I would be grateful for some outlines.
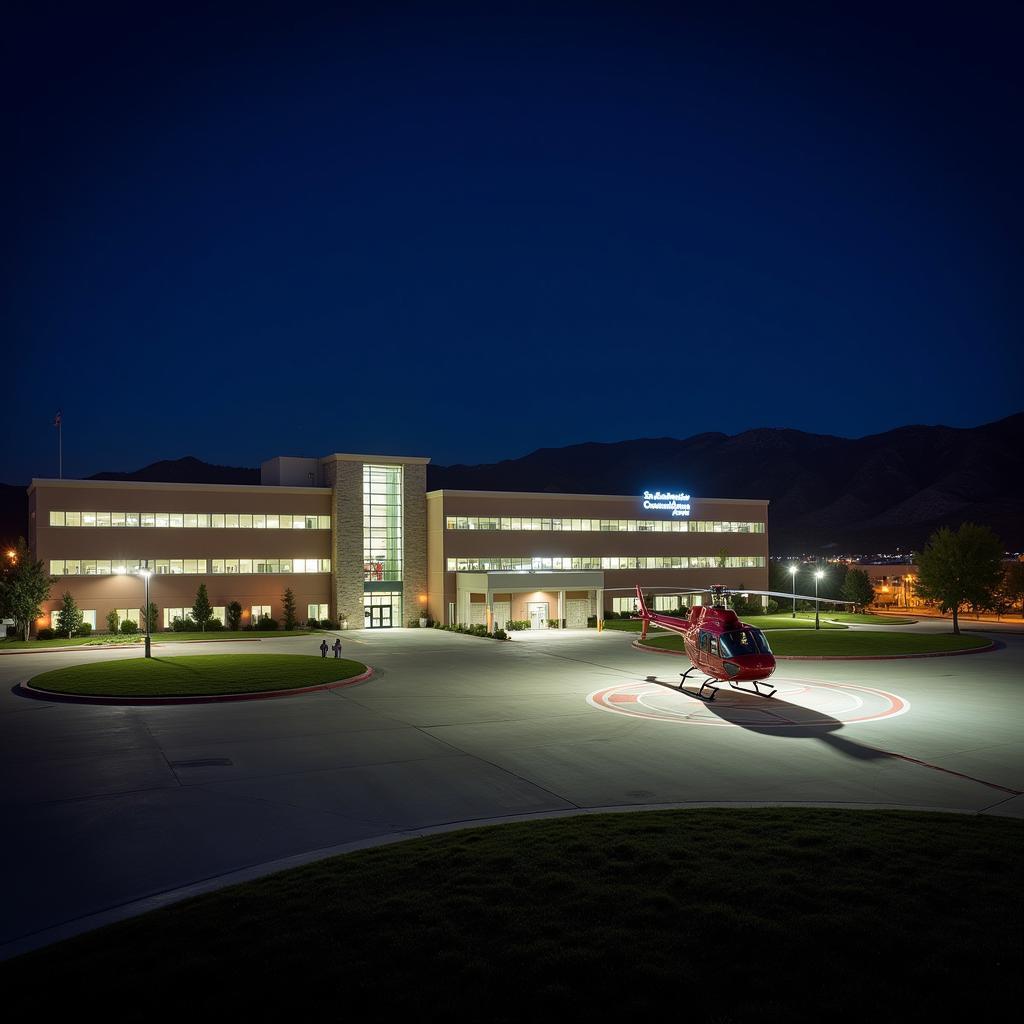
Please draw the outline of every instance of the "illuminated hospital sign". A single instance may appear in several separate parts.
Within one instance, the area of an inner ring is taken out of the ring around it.
[[[653,492],[644,490],[643,495],[643,509],[648,510],[658,510],[671,511],[672,516],[689,516],[691,512],[690,495],[683,493],[657,491]]]

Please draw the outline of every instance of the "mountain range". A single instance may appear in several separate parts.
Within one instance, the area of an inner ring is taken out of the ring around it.
[[[480,465],[428,466],[428,488],[607,494],[640,494],[644,489],[683,490],[696,497],[770,498],[769,535],[772,554],[892,552],[920,547],[935,528],[968,520],[991,526],[1009,550],[1024,549],[1024,412],[979,427],[909,426],[855,440],[777,428],[756,429],[733,435],[709,431],[686,439],[654,438],[540,449],[521,458]],[[215,483],[259,483],[259,469],[216,466],[190,457],[155,463],[131,473],[99,472],[93,479]],[[0,484],[0,538],[23,534],[27,505],[23,488]]]

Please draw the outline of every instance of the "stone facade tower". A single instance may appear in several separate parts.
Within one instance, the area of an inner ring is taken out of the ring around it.
[[[320,484],[332,488],[333,614],[354,629],[374,624],[401,626],[420,613],[427,578],[425,485],[427,458],[342,454],[335,454],[319,459]],[[385,541],[391,560],[377,560],[370,550],[377,541],[371,537],[371,524],[365,521],[367,508],[378,499],[367,494],[367,471],[384,470],[394,482],[393,497],[382,500],[400,502],[400,510],[391,505],[386,518],[394,534]],[[389,608],[385,619],[371,620],[368,603]]]

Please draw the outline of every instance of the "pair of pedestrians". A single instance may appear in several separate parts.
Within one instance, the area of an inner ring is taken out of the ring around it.
[[[326,658],[329,649],[333,650],[334,658],[340,660],[342,649],[340,638],[336,638],[334,643],[330,648],[325,637],[321,642],[320,649],[322,658]]]

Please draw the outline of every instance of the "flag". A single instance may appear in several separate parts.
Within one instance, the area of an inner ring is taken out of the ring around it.
[[[62,422],[62,411],[58,410],[54,420],[54,427],[60,427]]]

